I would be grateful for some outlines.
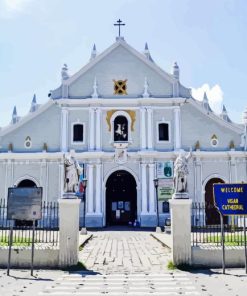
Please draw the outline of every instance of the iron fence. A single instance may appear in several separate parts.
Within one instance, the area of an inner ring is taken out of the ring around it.
[[[59,237],[59,230],[58,223],[59,211],[58,202],[42,202],[42,219],[37,221],[35,227],[35,246],[49,247],[50,246],[57,246]],[[32,242],[32,221],[7,220],[7,201],[4,199],[0,199],[0,245],[1,247],[9,245],[9,236],[11,225],[13,228],[13,246],[30,246]]]
[[[221,234],[220,215],[214,205],[209,203],[197,203],[192,203],[191,230],[191,240],[192,246],[208,245],[209,246],[221,246]],[[244,221],[244,216],[224,216],[224,222],[225,244],[227,246],[244,246],[244,233],[243,229]]]

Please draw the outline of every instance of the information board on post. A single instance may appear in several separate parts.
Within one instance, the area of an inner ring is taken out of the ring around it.
[[[224,184],[220,183],[222,184],[215,184],[213,185],[214,193],[214,199],[215,205],[219,212],[223,215],[247,215],[247,184]]]
[[[7,220],[38,220],[42,219],[42,209],[41,211],[42,203],[42,187],[22,188],[18,188],[13,187],[8,189],[8,193],[7,214]]]
[[[173,180],[171,179],[159,179],[158,188],[158,200],[161,201],[168,201],[166,200],[171,199],[174,192],[174,187]]]
[[[222,254],[222,263],[223,273],[225,273],[225,242],[224,233],[223,216],[239,215],[243,216],[247,216],[247,184],[241,183],[225,184],[219,183],[217,184],[213,184],[213,191],[214,203],[220,214],[221,222],[221,232]],[[244,238],[245,260],[245,270],[247,275],[247,255],[246,232],[246,218],[244,218]]]

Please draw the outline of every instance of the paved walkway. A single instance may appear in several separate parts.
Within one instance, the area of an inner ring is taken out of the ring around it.
[[[190,272],[183,272],[176,270],[172,272],[167,270],[167,262],[170,258],[169,251],[151,236],[150,232],[140,231],[123,231],[119,232],[113,231],[101,231],[97,232],[93,232],[93,237],[84,247],[80,254],[80,258],[91,271],[75,272],[70,273],[62,271],[35,271],[35,277],[30,277],[30,271],[22,270],[11,270],[11,277],[6,277],[6,270],[0,270],[0,296],[65,296],[69,295],[80,296],[98,296],[102,295],[115,296],[122,296],[126,295],[137,296],[146,296],[150,295],[157,296],[189,295],[214,296],[246,296],[247,278],[243,269],[236,269],[226,270],[226,275],[222,275],[222,270],[206,270]]]
[[[79,259],[87,267],[88,271],[84,272],[77,272],[62,276],[53,286],[47,287],[39,296],[52,295],[57,295],[61,296],[70,295],[90,295],[98,296],[102,295],[115,296],[132,295],[130,296],[160,295],[200,295],[186,274],[178,271],[172,273],[167,270],[167,264],[170,259],[170,250],[164,247],[155,239],[150,236],[151,232],[145,231],[116,231],[110,230],[94,232],[92,238],[84,247],[80,253]]]
[[[167,271],[167,264],[170,259],[170,250],[164,247],[157,241],[151,237],[150,232],[140,231],[101,231],[99,232],[94,232],[92,239],[84,247],[80,253],[79,260],[86,265],[87,269],[104,273],[116,273],[114,272],[122,273],[126,272],[130,273],[137,272],[163,272]]]

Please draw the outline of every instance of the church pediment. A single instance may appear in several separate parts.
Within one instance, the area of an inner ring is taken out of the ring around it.
[[[63,86],[58,90],[61,90],[61,97],[76,98],[101,97],[138,97],[170,97],[179,96],[179,89],[181,89],[181,96],[187,97],[191,96],[189,90],[181,86],[177,79],[174,78],[172,74],[169,74],[162,70],[151,60],[128,45],[125,41],[122,40],[115,43],[101,54],[89,62],[86,66],[69,78],[63,81]],[[57,90],[51,94],[54,99],[60,98]],[[174,88],[178,89],[174,96]]]

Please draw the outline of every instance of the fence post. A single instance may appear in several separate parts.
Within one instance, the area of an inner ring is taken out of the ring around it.
[[[79,209],[80,199],[61,199],[57,202],[59,202],[59,266],[63,267],[75,265],[78,263],[79,239]]]
[[[187,264],[191,264],[191,205],[192,201],[189,199],[172,199],[168,202],[170,203],[171,217],[171,225],[172,247],[172,257],[174,265]]]

